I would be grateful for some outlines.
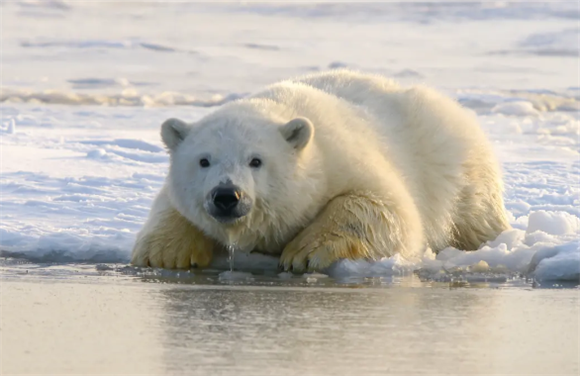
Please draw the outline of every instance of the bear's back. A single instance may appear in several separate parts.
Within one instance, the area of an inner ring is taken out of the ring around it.
[[[373,101],[378,97],[382,97],[386,94],[393,93],[401,90],[400,86],[394,81],[385,77],[377,75],[366,74],[343,69],[318,73],[296,78],[290,81],[308,85],[357,105],[366,105],[369,101]]]
[[[403,88],[390,79],[376,75],[340,70],[315,74],[290,80],[295,83],[307,85],[344,101],[359,109],[370,121],[360,123],[351,117],[352,124],[342,124],[354,139],[361,132],[364,147],[383,155],[398,170],[421,213],[431,246],[438,248],[446,243],[441,235],[449,232],[455,201],[467,182],[466,177],[466,166],[475,166],[479,169],[493,171],[492,176],[498,176],[497,164],[486,139],[475,117],[452,99],[431,89],[420,86]],[[495,191],[496,179],[480,183],[491,191]],[[360,151],[363,146],[359,145],[355,148]]]
[[[395,141],[397,134],[409,132],[407,119],[409,107],[409,103],[406,93],[408,89],[402,87],[395,81],[380,75],[356,72],[345,69],[310,74],[287,81],[296,84],[307,85],[339,100],[350,107],[358,118],[368,118],[366,125],[373,134]],[[360,126],[355,125],[356,129],[352,129],[357,133],[361,131]]]

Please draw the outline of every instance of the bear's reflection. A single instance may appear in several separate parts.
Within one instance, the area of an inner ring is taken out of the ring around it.
[[[165,314],[162,324],[167,372],[184,372],[188,374],[232,374],[241,375],[278,374],[341,374],[401,372],[457,372],[456,358],[461,354],[461,362],[469,365],[471,372],[477,371],[480,354],[473,340],[476,331],[485,331],[493,315],[487,302],[478,295],[466,293],[454,294],[442,289],[408,288],[373,289],[258,287],[176,285],[161,292]]]

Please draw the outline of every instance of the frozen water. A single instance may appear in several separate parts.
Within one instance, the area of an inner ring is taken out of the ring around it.
[[[159,139],[159,125],[170,116],[195,121],[215,107],[282,78],[328,68],[345,66],[394,76],[404,84],[425,83],[440,88],[476,113],[502,161],[506,185],[506,203],[513,228],[472,253],[448,248],[435,255],[428,249],[421,262],[411,263],[398,255],[372,263],[365,261],[340,261],[324,272],[336,279],[403,276],[415,273],[430,280],[507,280],[523,276],[543,280],[578,281],[580,273],[579,227],[580,199],[578,52],[578,8],[571,2],[536,3],[524,2],[403,3],[298,5],[267,3],[239,5],[178,3],[171,6],[59,1],[39,2],[7,2],[3,8],[3,71],[0,138],[2,158],[0,213],[0,248],[3,256],[14,256],[34,262],[127,263],[134,238],[164,180],[169,160]],[[236,270],[276,270],[276,259],[267,255],[235,253]],[[213,268],[228,270],[227,254],[215,258]]]
[[[252,273],[235,271],[231,270],[226,271],[222,272],[219,275],[219,279],[222,281],[231,281],[250,280],[254,277],[252,277]]]

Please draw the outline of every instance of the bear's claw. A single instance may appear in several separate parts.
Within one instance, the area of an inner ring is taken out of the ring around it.
[[[399,244],[390,244],[382,237],[375,234],[383,234],[389,227],[388,220],[392,214],[384,206],[382,201],[368,193],[364,194],[353,192],[333,199],[312,223],[296,236],[284,249],[279,262],[285,270],[300,273],[304,272],[321,271],[340,259],[376,259],[392,252]]]
[[[163,220],[159,226],[144,234],[139,235],[133,250],[131,264],[138,266],[145,266],[172,269],[188,269],[192,267],[202,268],[209,265],[213,256],[214,242],[196,228],[176,211],[172,210],[163,216]]]
[[[139,266],[172,269],[178,269],[201,268],[208,266],[211,261],[212,255],[211,251],[204,250],[196,246],[189,248],[185,247],[180,247],[177,251],[168,247],[159,246],[159,243],[153,242],[147,242],[145,239],[144,244],[137,244],[142,247],[135,249],[131,262],[134,265]]]
[[[368,257],[368,253],[364,245],[360,239],[334,234],[325,234],[306,236],[300,235],[287,245],[282,254],[280,260],[280,264],[285,271],[291,271],[295,273],[300,273],[317,271],[321,271],[340,259],[350,259],[354,260]]]

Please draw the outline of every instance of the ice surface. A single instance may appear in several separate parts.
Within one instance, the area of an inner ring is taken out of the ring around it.
[[[169,161],[159,137],[159,125],[170,116],[195,121],[215,107],[279,79],[318,70],[344,66],[393,76],[404,84],[425,83],[443,90],[476,113],[502,161],[506,185],[505,200],[513,228],[472,253],[449,248],[436,255],[428,249],[420,262],[412,263],[397,255],[375,262],[342,260],[324,272],[336,278],[397,276],[415,273],[432,280],[498,280],[525,277],[541,280],[578,280],[580,275],[579,222],[580,214],[579,94],[577,62],[578,8],[573,2],[533,3],[529,2],[389,3],[295,5],[267,3],[239,5],[178,3],[165,6],[150,4],[119,6],[115,3],[14,1],[3,6],[3,75],[1,103],[0,249],[3,255],[22,257],[37,262],[127,263],[134,238],[163,182]],[[235,278],[248,270],[276,270],[277,260],[267,255],[236,253],[234,274],[224,274],[222,278]],[[212,267],[228,270],[227,255],[217,256]],[[279,278],[292,278],[283,272]]]
[[[251,280],[252,278],[252,273],[228,270],[228,271],[221,272],[219,275],[219,279],[223,281],[232,281],[247,280]]]

